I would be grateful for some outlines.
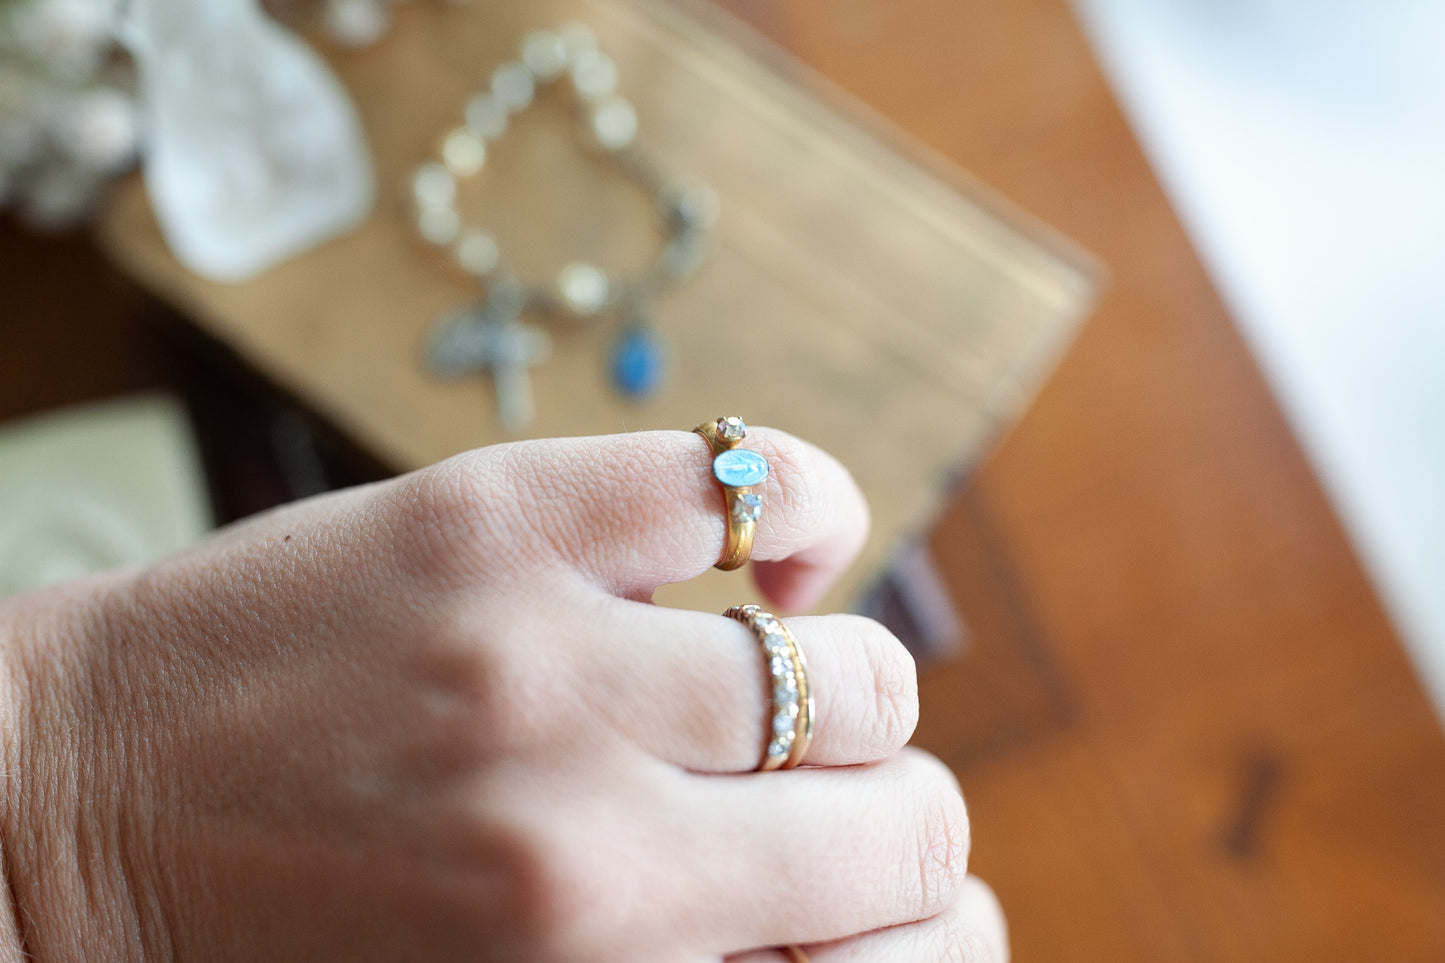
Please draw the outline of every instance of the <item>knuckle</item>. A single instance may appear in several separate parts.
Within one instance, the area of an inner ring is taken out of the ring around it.
[[[463,767],[473,765],[487,758],[514,751],[521,734],[511,719],[524,708],[520,703],[526,692],[511,684],[507,663],[490,657],[485,651],[459,641],[432,645],[422,665],[424,692],[421,709],[434,732],[451,745]]]
[[[486,517],[481,493],[486,487],[478,476],[481,466],[456,459],[449,459],[403,477],[397,481],[390,500],[394,511],[391,517],[399,541],[418,550],[426,558],[432,560],[450,560],[466,551],[476,533],[473,527]]]
[[[589,883],[583,866],[562,849],[539,839],[526,848],[517,890],[519,921],[541,950],[559,951],[568,941],[567,934],[582,915],[592,908],[596,897],[605,898],[605,893],[597,893]]]
[[[397,543],[415,566],[431,571],[459,571],[472,575],[478,568],[495,569],[493,561],[504,553],[511,568],[524,559],[536,542],[517,527],[530,513],[518,507],[527,497],[528,460],[520,445],[500,445],[464,453],[404,476],[393,483],[383,523],[391,526]],[[496,550],[506,545],[505,553]]]
[[[911,874],[916,881],[917,911],[920,919],[935,916],[951,906],[966,875],[970,842],[970,829],[966,807],[951,772],[938,760],[918,752],[915,758],[918,807],[916,824],[917,835],[916,866]]]
[[[567,726],[570,684],[562,672],[538,673],[534,660],[539,657],[536,648],[517,644],[514,640],[538,633],[525,619],[517,616],[480,626],[472,613],[464,610],[455,613],[442,628],[433,630],[423,649],[426,654],[422,664],[430,714],[445,721],[444,730],[456,739],[457,750],[476,745],[478,754],[490,757],[530,752],[554,735],[556,727]]]
[[[585,909],[585,889],[577,861],[550,840],[547,835],[519,823],[478,827],[478,837],[471,847],[476,875],[489,883],[490,911],[481,915],[487,922],[497,926],[513,945],[526,948],[526,958],[542,960],[558,959],[580,910]]]
[[[521,946],[527,948],[520,958],[546,963],[595,958],[597,947],[624,945],[626,933],[635,926],[636,907],[630,904],[628,887],[619,887],[614,873],[575,837],[550,831],[531,818],[525,827],[512,830],[510,842],[511,857],[506,880],[510,905],[506,913]]]

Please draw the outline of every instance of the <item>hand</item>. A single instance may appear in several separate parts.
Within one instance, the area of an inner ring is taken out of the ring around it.
[[[663,961],[780,960],[774,946],[803,943],[814,961],[1005,959],[1002,919],[986,890],[966,875],[968,820],[952,774],[926,754],[904,749],[917,717],[912,659],[880,625],[848,615],[788,620],[807,655],[816,699],[816,735],[804,769],[756,774],[768,698],[759,647],[746,628],[721,616],[651,606],[653,589],[706,571],[723,546],[722,500],[703,439],[681,431],[609,437],[528,442],[482,449],[389,482],[311,500],[230,528],[192,551],[143,570],[112,573],[0,604],[6,714],[3,852],[25,950],[39,959]],[[866,506],[847,473],[827,455],[780,432],[756,430],[747,441],[772,463],[754,554],[759,588],[784,608],[810,605],[855,554],[867,528]]]

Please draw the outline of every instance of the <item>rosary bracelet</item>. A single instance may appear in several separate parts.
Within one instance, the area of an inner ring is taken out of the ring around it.
[[[426,241],[451,253],[460,267],[484,283],[484,299],[443,317],[431,337],[426,356],[429,368],[440,377],[457,377],[482,371],[491,374],[496,388],[499,420],[508,431],[525,427],[534,416],[528,368],[543,361],[551,348],[548,333],[521,320],[528,311],[575,322],[613,321],[617,328],[609,354],[609,375],[616,390],[627,397],[644,398],[655,392],[663,377],[664,351],[648,313],[652,298],[690,276],[704,256],[708,231],[716,215],[716,198],[708,188],[671,180],[637,143],[638,119],[633,105],[616,93],[618,74],[614,61],[598,49],[595,37],[586,25],[572,23],[555,30],[534,30],[523,39],[519,59],[503,63],[493,72],[489,89],[474,95],[465,105],[465,123],[443,136],[439,158],[418,166],[411,183],[417,230]],[[583,122],[584,145],[600,153],[652,194],[665,239],[655,260],[633,276],[623,277],[582,261],[567,262],[549,281],[529,282],[517,278],[493,235],[481,227],[465,224],[457,207],[458,182],[483,171],[489,145],[504,136],[512,117],[527,110],[547,88],[564,86]]]

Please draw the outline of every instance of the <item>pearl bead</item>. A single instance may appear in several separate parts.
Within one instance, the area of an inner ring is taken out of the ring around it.
[[[561,74],[566,68],[568,61],[568,53],[565,41],[558,33],[548,30],[539,30],[529,33],[523,40],[521,54],[523,64],[527,67],[538,80],[549,81]]]
[[[558,32],[564,46],[568,63],[575,64],[581,58],[590,53],[596,52],[598,48],[596,36],[589,26],[575,21],[562,25]]]
[[[467,126],[479,136],[487,140],[496,140],[504,133],[508,125],[509,113],[505,105],[490,93],[490,92],[475,94],[467,103],[464,116]]]
[[[486,148],[483,140],[476,132],[467,127],[453,129],[445,138],[441,150],[442,160],[449,172],[458,177],[467,177],[476,174],[483,166],[486,156]]]
[[[324,9],[324,20],[326,29],[332,39],[343,46],[357,48],[369,46],[379,40],[390,25],[389,5],[379,0],[328,0]]]
[[[618,72],[614,61],[604,53],[593,50],[582,54],[574,60],[571,70],[572,83],[579,96],[586,100],[599,101],[611,96],[615,91],[618,80]]]
[[[607,274],[597,267],[586,263],[574,262],[563,268],[558,277],[557,289],[563,303],[574,315],[585,316],[596,314],[606,305],[611,287]]]
[[[526,109],[532,102],[535,92],[535,80],[532,73],[521,62],[509,61],[499,66],[493,73],[491,84],[491,91],[494,97],[512,113],[517,113]]]
[[[612,98],[599,105],[592,114],[591,123],[593,135],[602,147],[610,151],[618,151],[630,146],[635,140],[638,130],[638,120],[635,110],[629,102],[620,98]]]
[[[447,207],[435,207],[422,210],[418,214],[418,230],[422,237],[429,242],[440,247],[448,245],[454,240],[460,227],[459,216],[454,209]]]
[[[485,230],[470,228],[462,232],[456,243],[455,252],[458,261],[465,270],[480,277],[485,277],[495,271],[500,262],[500,252],[494,238]]]
[[[426,209],[450,206],[455,200],[457,189],[455,178],[443,164],[432,161],[424,163],[418,167],[413,176],[412,188],[415,201],[419,207]]]

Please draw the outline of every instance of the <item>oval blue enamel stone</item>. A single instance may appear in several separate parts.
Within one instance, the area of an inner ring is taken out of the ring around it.
[[[760,484],[767,478],[770,470],[767,461],[758,453],[748,449],[736,448],[719,453],[713,461],[713,474],[718,481],[725,486],[734,488],[749,487]]]

